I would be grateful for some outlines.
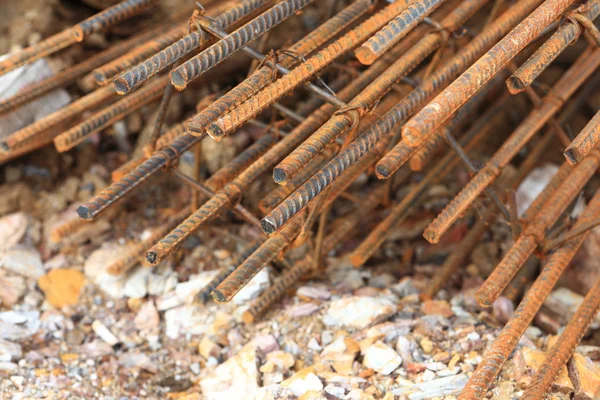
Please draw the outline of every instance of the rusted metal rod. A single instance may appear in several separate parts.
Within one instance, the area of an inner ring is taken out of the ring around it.
[[[119,94],[126,94],[138,87],[146,81],[165,69],[178,61],[188,54],[197,49],[207,45],[209,39],[203,30],[194,30],[156,54],[122,74],[113,81]],[[261,8],[272,0],[245,0],[229,9],[222,11],[220,15],[215,18],[213,23],[221,29],[227,29],[239,21]],[[215,10],[209,9],[207,15],[212,15],[220,10]]]
[[[503,68],[522,50],[533,40],[568,7],[572,4],[574,0],[546,0],[514,29],[497,43],[480,59],[445,89],[432,101],[408,121],[402,129],[403,140],[412,145],[416,145],[423,142],[432,133],[491,78]]]
[[[235,130],[249,119],[259,114],[273,103],[313,76],[343,54],[354,47],[394,17],[396,13],[407,7],[408,0],[400,0],[391,4],[362,23],[293,69],[289,74],[285,75],[239,105],[232,110],[215,121],[207,129],[211,137],[221,137]]]
[[[235,270],[237,266],[241,263],[253,253],[255,252],[264,240],[263,238],[259,238],[247,247],[225,267],[222,268],[210,282],[197,293],[195,297],[198,302],[205,303],[212,298],[210,293],[225,279]]]
[[[119,255],[118,259],[114,260],[107,268],[108,272],[113,275],[120,275],[141,261],[144,253],[150,246],[167,233],[187,216],[188,212],[187,210],[183,210],[159,225],[157,228],[153,229],[149,235],[141,240],[128,244],[126,250]]]
[[[11,134],[0,142],[0,151],[8,155],[13,154],[22,149],[28,146],[42,134],[62,124],[72,122],[74,118],[86,111],[103,104],[116,97],[116,94],[113,88],[100,88],[91,93],[80,98],[59,110],[33,123],[18,131]],[[46,136],[43,140],[47,143],[51,142],[53,136]]]
[[[479,57],[538,4],[540,0],[524,0],[514,5],[477,36],[437,71],[425,80],[404,99],[384,115],[373,125],[362,133],[345,149],[280,205],[264,218],[262,223],[268,233],[276,231],[330,185],[343,171],[369,153],[382,139],[387,137],[396,128],[413,112],[451,80],[457,76],[464,67]]]
[[[574,20],[570,20],[560,26],[556,32],[506,81],[506,84],[511,94],[516,94],[522,91],[532,83],[567,47],[577,41],[584,29],[581,25]],[[594,20],[600,13],[600,0],[590,0],[577,10],[567,14],[570,15],[574,12],[583,14],[589,19]]]
[[[576,90],[600,65],[600,49],[590,53],[583,54],[560,79],[538,108],[534,109],[504,143],[489,161],[446,207],[424,232],[424,237],[431,243],[437,243],[440,238],[486,187],[490,185],[500,174],[502,170],[535,133],[555,114],[564,103]]]
[[[583,242],[587,234],[583,234],[572,240],[551,254],[539,275],[515,311],[513,316],[502,330],[492,345],[486,352],[482,361],[459,396],[459,400],[470,400],[481,399],[485,394],[506,361],[513,351],[520,339],[547,297]],[[597,193],[588,205],[578,220],[574,228],[595,217],[600,211],[600,194]]]
[[[362,63],[368,65],[372,64],[376,59],[380,57],[394,45],[406,36],[415,26],[429,15],[442,4],[446,0],[418,0],[410,6],[358,48],[355,52],[357,59]]]
[[[592,287],[556,342],[547,353],[544,361],[533,378],[532,384],[526,389],[521,398],[525,400],[534,400],[539,399],[545,395],[548,391],[563,367],[564,367],[600,310],[600,280],[597,280],[593,287]]]
[[[301,62],[301,58],[307,56],[326,42],[334,37],[342,30],[347,27],[362,15],[373,8],[373,0],[358,0],[324,23],[288,49],[287,52],[298,57],[286,56],[286,51],[282,54],[280,62],[283,67],[290,68]],[[195,116],[188,126],[190,133],[196,136],[206,135],[206,128],[215,120],[272,82],[275,78],[271,67],[263,66],[229,92],[218,99],[199,114]]]
[[[124,0],[117,4],[104,10],[85,20],[79,23],[73,27],[72,34],[76,41],[80,42],[93,33],[103,31],[109,27],[129,18],[159,3],[162,0]]]
[[[600,164],[600,152],[594,152],[583,162],[578,165],[547,201],[533,220],[527,227],[519,238],[507,253],[488,278],[477,291],[476,296],[478,303],[484,307],[489,307],[493,303],[538,245],[543,243],[546,229],[551,228],[566,208],[575,198],[579,192],[595,172]]]
[[[229,35],[223,39],[217,42],[172,71],[170,74],[172,84],[179,90],[183,89],[192,81],[208,70],[216,66],[242,48],[280,24],[295,13],[315,0],[284,0],[279,3]]]
[[[449,33],[455,30],[472,16],[488,0],[466,0],[441,21],[444,31],[429,33],[401,55],[393,64],[348,104],[348,108],[340,110],[323,126],[279,164],[274,170],[274,179],[276,183],[282,184],[289,180],[317,154],[331,144],[334,140],[356,124],[360,118],[370,112],[372,108],[398,81],[409,73],[437,48],[442,44]],[[415,40],[421,36],[416,31]],[[413,40],[407,40],[408,44],[413,44]]]
[[[165,76],[158,79],[142,89],[138,92],[116,102],[112,105],[100,111],[76,126],[61,134],[54,138],[54,144],[59,152],[68,151],[94,134],[101,131],[115,122],[121,120],[127,115],[149,103],[156,100],[160,97],[168,82]]]
[[[569,163],[574,164],[581,162],[600,141],[600,110],[594,116],[577,136],[564,152],[564,156]]]

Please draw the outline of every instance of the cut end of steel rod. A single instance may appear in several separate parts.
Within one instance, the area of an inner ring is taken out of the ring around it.
[[[291,178],[287,172],[283,168],[277,167],[273,169],[273,180],[278,184],[282,186],[285,186]]]
[[[124,95],[126,94],[132,89],[127,81],[124,77],[119,77],[115,79],[114,79],[113,83],[114,83],[116,91],[119,95]]]
[[[85,204],[79,206],[76,211],[80,218],[84,219],[85,220],[93,220],[94,218],[94,214],[92,210],[86,205]]]
[[[516,76],[510,76],[506,81],[506,85],[509,92],[513,95],[520,93],[525,90],[527,86],[523,80]]]
[[[169,75],[171,82],[176,89],[178,90],[182,90],[186,88],[187,86],[187,81],[184,76],[183,76],[179,70],[175,69],[175,70],[171,71]]]
[[[223,303],[227,302],[227,298],[226,297],[220,290],[216,289],[212,291],[211,294],[213,298],[216,302]]]
[[[271,235],[277,231],[277,224],[268,217],[266,217],[261,220],[261,228],[263,232],[267,235]]]
[[[146,253],[146,260],[150,265],[154,266],[158,264],[162,261],[162,258],[157,252],[150,250]]]
[[[377,60],[377,57],[370,49],[366,47],[358,47],[360,48],[356,49],[355,54],[356,58],[364,65],[370,65]]]
[[[380,179],[387,179],[391,177],[393,175],[394,171],[390,170],[387,166],[380,164],[378,164],[375,169],[377,178]]]
[[[569,164],[573,165],[578,163],[582,161],[584,157],[584,156],[579,150],[579,149],[573,146],[569,146],[564,152],[564,156],[569,163]]]

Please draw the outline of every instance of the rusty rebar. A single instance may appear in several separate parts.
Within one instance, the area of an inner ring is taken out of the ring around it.
[[[298,283],[300,279],[314,269],[312,257],[307,256],[301,260],[296,261],[292,267],[284,271],[273,284],[262,293],[259,298],[253,301],[248,309],[242,315],[242,320],[247,324],[251,324],[261,315],[266,311],[269,306],[282,297],[289,288]]]
[[[463,104],[480,89],[483,85],[503,68],[522,50],[551,24],[574,0],[547,0],[534,11],[516,27],[489,50],[486,54],[446,88],[433,100],[408,121],[402,128],[403,140],[412,145],[421,143],[458,109]]]
[[[16,108],[56,88],[70,84],[84,74],[127,52],[130,48],[146,40],[154,34],[156,30],[151,30],[118,43],[99,53],[50,77],[38,82],[26,86],[13,96],[5,99],[0,99],[0,114],[3,114]]]
[[[165,33],[157,34],[165,31],[163,26],[151,36],[143,44],[137,46],[127,53],[97,68],[92,71],[92,76],[94,80],[99,86],[103,86],[109,83],[111,78],[133,66],[145,60],[150,56],[156,53],[170,45],[186,34],[187,30],[187,23],[180,23],[173,27]]]
[[[439,69],[426,79],[414,90],[368,129],[361,133],[346,149],[342,151],[320,171],[316,174],[262,220],[262,224],[268,232],[276,231],[330,185],[343,171],[369,153],[383,138],[389,137],[390,133],[413,112],[439,90],[441,86],[447,83],[458,75],[462,69],[479,57],[501,37],[507,32],[538,4],[540,0],[525,0],[514,5],[502,15]]]
[[[564,152],[564,156],[569,163],[574,164],[581,162],[600,141],[600,110],[595,115],[586,125]]]
[[[218,99],[199,114],[195,116],[188,126],[190,133],[196,136],[206,135],[206,128],[221,115],[229,111],[242,102],[256,93],[274,80],[273,70],[268,65],[260,68],[230,91]],[[296,54],[300,57],[307,56],[323,44],[337,35],[340,31],[348,26],[358,18],[372,8],[373,4],[372,0],[358,0],[353,3],[292,46],[286,50],[291,54]],[[289,68],[299,63],[301,59],[284,55],[280,61],[282,66]]]
[[[416,25],[424,19],[443,3],[446,0],[418,0],[402,12],[363,44],[355,51],[355,55],[360,62],[367,65],[371,64],[407,35]]]
[[[138,87],[146,81],[192,52],[207,45],[209,39],[204,31],[200,30],[194,30],[154,55],[122,74],[113,81],[119,94],[126,94]],[[245,0],[231,8],[224,11],[214,19],[214,24],[222,29],[227,29],[239,21],[261,8],[272,0]],[[207,14],[210,16],[217,11],[210,9]]]
[[[487,163],[435,219],[424,232],[423,236],[431,243],[437,243],[440,238],[477,197],[486,188],[500,175],[501,171],[527,142],[559,109],[564,103],[576,90],[595,70],[600,64],[600,49],[590,53],[584,53],[558,81],[551,92],[545,97],[541,105],[532,111]]]
[[[226,267],[221,268],[213,279],[195,295],[195,299],[201,303],[205,303],[212,298],[210,294],[214,289],[236,269],[236,267],[257,250],[264,240],[262,237],[254,241],[244,249],[241,253],[228,263]]]
[[[440,289],[446,285],[448,281],[457,270],[472,250],[480,241],[484,233],[497,218],[497,210],[495,206],[491,205],[484,212],[458,245],[453,250],[436,273],[423,296],[426,300],[434,297]],[[572,169],[566,162],[553,176],[544,189],[536,198],[527,209],[521,219],[526,223],[532,220],[539,211],[543,205],[570,173]],[[511,180],[509,186],[515,187],[525,179],[527,175],[534,167],[554,138],[553,132],[549,132],[537,143],[535,148],[530,152],[525,160],[521,164],[516,174]]]
[[[532,83],[567,47],[577,41],[584,29],[580,24],[573,20],[570,20],[560,26],[554,34],[515,72],[512,75],[506,82],[506,84],[511,94],[516,94],[522,91]],[[591,20],[595,19],[600,13],[600,1],[596,0],[590,0],[578,10],[574,12],[582,13]]]
[[[89,222],[78,218],[77,214],[72,217],[74,218],[67,219],[67,221],[62,222],[53,228],[50,233],[50,240],[55,243],[59,243],[66,237],[72,234],[87,224]]]
[[[347,110],[341,110],[323,126],[279,164],[274,170],[274,180],[281,185],[293,177],[304,165],[341,135],[357,123],[358,119],[368,113],[376,102],[384,96],[391,88],[395,84],[409,73],[446,40],[448,33],[454,31],[474,14],[487,0],[469,0],[462,3],[441,21],[442,31],[429,33],[398,58],[395,62],[349,103]],[[413,44],[412,40],[407,40],[408,44]],[[415,31],[417,40],[420,36]]]
[[[343,54],[361,42],[408,5],[406,0],[400,0],[391,4],[321,50],[293,69],[290,74],[285,75],[264,89],[260,91],[212,123],[207,130],[211,137],[221,137],[235,130],[249,119],[260,113],[283,96],[313,76]]]
[[[556,342],[546,354],[544,361],[533,378],[532,384],[526,389],[521,398],[525,400],[534,400],[539,399],[545,395],[549,390],[552,384],[573,353],[575,349],[587,331],[600,309],[600,278],[590,290]]]
[[[76,41],[80,42],[93,33],[103,31],[109,27],[140,13],[161,1],[162,0],[124,0],[117,4],[102,11],[79,23],[73,27],[72,34]]]
[[[264,267],[282,252],[294,239],[300,232],[302,225],[302,221],[296,221],[288,225],[277,234],[269,238],[253,253],[245,260],[222,282],[210,293],[217,302],[228,302],[236,294]]]
[[[492,384],[503,365],[511,354],[527,328],[549,294],[583,242],[587,234],[584,234],[570,241],[550,255],[540,274],[530,288],[510,319],[491,346],[486,352],[483,359],[459,396],[459,400],[470,400],[481,399]],[[600,211],[600,194],[596,193],[573,228],[595,217]]]
[[[476,294],[476,299],[481,306],[489,308],[524,263],[534,251],[538,245],[543,243],[546,229],[551,228],[566,208],[574,199],[597,169],[600,164],[600,152],[595,152],[577,166],[547,201],[536,216],[525,229],[522,234],[496,267],[492,273],[479,289]]]
[[[80,115],[84,112],[107,102],[117,96],[113,88],[100,88],[91,93],[80,98],[68,105],[29,125],[22,129],[11,134],[0,141],[0,150],[7,155],[11,155],[28,146],[42,134],[62,124],[72,122],[74,118]],[[53,136],[44,136],[44,143],[51,143]]]
[[[0,62],[0,74],[4,74],[24,65],[35,61],[70,46],[76,42],[73,33],[73,29],[69,28],[56,34],[33,45],[24,49],[18,51],[10,55],[5,59]]]
[[[162,223],[157,227],[153,229],[149,235],[141,240],[128,243],[124,251],[117,259],[112,261],[105,269],[112,275],[120,275],[135,265],[142,260],[144,252],[154,243],[187,216],[188,212],[187,210],[183,210]],[[86,221],[80,219],[80,221]]]
[[[351,263],[356,267],[362,266],[379,248],[383,243],[389,234],[391,229],[401,223],[407,216],[409,211],[416,203],[426,191],[430,185],[442,179],[453,170],[460,161],[458,156],[453,152],[449,152],[438,162],[432,167],[421,181],[412,188],[399,203],[394,206],[384,220],[374,228],[355,250],[351,253],[350,258]],[[473,130],[461,138],[461,142],[465,145],[467,150],[477,145],[483,139],[481,132]],[[481,102],[482,98],[477,99]],[[477,100],[475,98],[470,101]]]
[[[67,151],[82,142],[95,133],[99,132],[117,121],[121,120],[127,115],[159,98],[168,82],[166,77],[162,77],[143,88],[138,92],[116,102],[110,106],[98,112],[86,120],[54,138],[54,144],[59,152]]]
[[[509,110],[508,104],[511,96],[507,94],[500,97],[492,106],[488,107],[469,129],[465,135],[472,131],[480,131],[483,137],[487,137],[491,132],[495,132],[498,126],[500,126],[505,119],[506,115]],[[421,171],[445,144],[445,140],[442,131],[447,128],[439,130],[409,159],[409,166],[412,171]]]
[[[219,64],[239,50],[283,22],[288,18],[315,0],[284,0],[274,6],[240,28],[230,34],[225,38],[217,42],[172,71],[170,74],[172,84],[179,90],[183,89],[192,81],[208,70]]]

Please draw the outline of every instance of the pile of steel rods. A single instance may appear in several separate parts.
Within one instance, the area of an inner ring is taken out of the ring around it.
[[[143,150],[113,173],[113,183],[77,209],[81,219],[93,221],[160,171],[166,171],[189,187],[192,210],[179,211],[141,242],[134,243],[108,270],[119,275],[143,259],[156,266],[205,224],[229,212],[265,232],[198,294],[198,301],[227,302],[262,269],[304,245],[306,249],[243,314],[248,324],[257,319],[302,278],[314,277],[323,267],[322,257],[353,235],[362,241],[348,256],[354,266],[361,267],[373,256],[395,229],[422,203],[424,194],[434,184],[446,181],[455,168],[464,166],[473,176],[423,232],[424,239],[436,244],[458,219],[476,215],[475,222],[438,270],[423,298],[432,298],[457,271],[494,221],[502,219],[511,226],[514,243],[476,294],[481,307],[489,307],[505,291],[528,282],[519,276],[531,276],[533,281],[514,313],[475,371],[459,399],[482,399],[591,228],[600,224],[600,193],[594,195],[573,225],[565,217],[600,165],[600,112],[572,139],[563,127],[580,110],[587,97],[600,86],[600,32],[593,22],[600,12],[600,0],[576,3],[572,0],[522,0],[515,2],[479,0],[398,0],[388,3],[371,0],[355,0],[291,46],[265,54],[259,50],[270,35],[308,7],[317,7],[324,16],[328,8],[313,0],[247,0],[218,4],[209,3],[139,33],[58,74],[23,89],[13,97],[0,101],[0,113],[7,113],[45,93],[87,75],[97,83],[97,89],[27,127],[0,138],[0,158],[4,162],[52,143],[59,152],[67,151],[147,104],[159,104],[154,130]],[[1,74],[50,55],[156,5],[159,0],[127,0],[0,62]],[[245,53],[253,63],[248,77],[211,103],[199,106],[196,114],[165,131],[162,126],[174,90],[190,90],[218,66],[232,64],[235,53]],[[572,354],[600,307],[600,285],[597,281],[557,341],[522,398],[541,399]],[[262,127],[263,136],[202,183],[176,169],[177,160],[205,140],[221,140],[248,123]],[[517,216],[514,190],[554,147],[564,151],[565,162],[522,217]],[[266,215],[261,220],[243,203],[251,186],[267,174],[281,187],[263,194],[259,209]],[[578,57],[551,86],[539,79],[563,51],[577,41]],[[513,132],[503,137],[504,122],[522,91],[527,108]],[[57,240],[83,225],[79,220],[67,221],[52,233]],[[532,256],[544,261],[538,276],[523,268]],[[418,173],[421,180],[397,199],[394,192]],[[340,215],[334,207],[339,200],[352,203],[351,211]],[[473,157],[491,146],[491,152],[481,166]],[[371,231],[362,230],[365,221],[378,221],[374,215],[385,215]],[[319,76],[326,73],[338,76],[327,86]],[[504,179],[503,171],[511,164],[516,172]],[[474,214],[475,201],[486,210]],[[357,186],[358,177],[370,176]]]

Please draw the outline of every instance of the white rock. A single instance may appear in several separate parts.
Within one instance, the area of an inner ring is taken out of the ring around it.
[[[98,335],[98,337],[108,344],[113,346],[120,342],[116,335],[109,330],[101,321],[95,320],[92,324],[92,328],[94,332]]]
[[[138,352],[128,352],[120,356],[118,360],[120,365],[130,368],[138,368],[143,369],[149,372],[154,373],[159,372],[156,366],[146,354]]]
[[[5,136],[34,122],[70,103],[71,98],[67,91],[63,89],[55,89],[21,106],[7,114],[0,116],[0,136]],[[0,98],[4,99],[12,96],[27,85],[44,79],[53,75],[52,70],[45,59],[38,60],[13,70],[5,74],[0,77]]]
[[[16,343],[10,342],[6,340],[0,339],[0,361],[4,362],[13,361],[17,361],[21,359],[22,355],[22,350],[20,345]]]
[[[11,375],[18,371],[18,365],[14,363],[10,362],[0,362],[0,375]]]
[[[566,324],[573,316],[583,301],[584,297],[574,292],[567,288],[562,287],[552,291],[543,304],[545,308],[549,309],[559,320],[562,324]],[[591,329],[598,329],[600,326],[600,314],[598,314],[591,325]]]
[[[8,276],[4,271],[0,271],[0,303],[7,307],[10,307],[18,302],[21,297],[23,297],[26,292],[26,286],[25,279],[20,276]]]
[[[396,396],[407,397],[411,400],[422,400],[436,398],[440,398],[444,396],[451,396],[459,394],[466,384],[468,380],[468,376],[464,373],[459,375],[446,377],[432,380],[432,381],[420,383],[412,386],[395,389],[391,392]]]
[[[558,170],[558,166],[551,164],[545,164],[544,166],[533,169],[522,182],[517,189],[515,197],[516,197],[518,216],[521,217],[538,195],[544,188]]]
[[[263,354],[268,354],[279,349],[279,345],[276,340],[274,336],[270,335],[261,335],[255,337],[253,341],[254,345],[261,350]]]
[[[22,390],[23,389],[23,385],[25,381],[25,378],[22,376],[15,375],[10,377],[11,382],[13,383],[18,390]]]
[[[304,286],[297,288],[296,294],[297,296],[309,298],[319,300],[327,300],[331,297],[331,293],[324,287]]]
[[[250,399],[257,395],[259,388],[258,381],[260,376],[257,366],[256,348],[254,343],[251,342],[246,345],[235,355],[213,370],[199,382],[205,399],[210,400],[237,399]]]
[[[366,367],[374,370],[383,375],[388,375],[401,365],[403,359],[391,348],[379,340],[372,345],[368,347],[364,354],[363,363]]]
[[[12,214],[0,218],[0,252],[4,252],[14,246],[22,240],[27,230],[29,219],[25,213],[20,212]]]
[[[92,341],[81,346],[82,353],[88,357],[93,358],[102,357],[113,353],[113,349],[112,346],[104,342],[97,340]]]
[[[332,384],[327,384],[329,385],[325,386],[324,391],[332,397],[342,399],[345,395],[345,389],[339,386],[336,386]]]
[[[134,320],[135,327],[140,330],[150,330],[154,329],[158,327],[160,321],[160,317],[158,312],[152,301],[146,301],[142,306],[138,312]]]
[[[324,323],[329,326],[341,326],[358,329],[364,329],[376,323],[384,321],[393,315],[397,309],[395,304],[388,299],[379,297],[363,297],[353,296],[355,297],[341,298],[332,302],[323,320]]]
[[[269,275],[268,268],[263,268],[259,273],[255,275],[249,283],[245,286],[234,296],[232,300],[234,304],[238,305],[242,305],[255,298],[259,296],[269,285]]]
[[[124,246],[116,243],[104,243],[100,248],[91,253],[84,263],[84,275],[93,282],[106,294],[114,298],[123,298],[126,279],[125,275],[114,276],[108,273],[107,269],[110,264],[115,261],[124,250]]]
[[[296,318],[311,315],[318,311],[320,309],[319,305],[314,303],[310,302],[308,303],[302,303],[294,305],[286,309],[286,313],[292,318]]]
[[[299,397],[309,391],[320,391],[323,389],[323,385],[321,381],[312,371],[308,373],[298,373],[294,375],[290,378],[282,382],[282,386],[286,387],[291,390],[293,395]]]
[[[172,339],[178,338],[180,335],[189,334],[197,335],[209,333],[212,328],[212,323],[215,317],[215,313],[214,309],[209,309],[205,307],[200,307],[196,305],[185,305],[167,310],[164,315],[165,323],[165,334]]]
[[[211,282],[218,272],[218,270],[209,271],[203,272],[197,275],[192,276],[188,281],[176,284],[175,291],[182,304],[191,304],[194,300],[194,296],[209,283]]]
[[[5,251],[5,252],[0,259],[0,267],[20,275],[36,279],[44,274],[44,269],[40,254],[34,247],[15,246]]]
[[[169,271],[163,274],[151,274],[148,279],[148,291],[149,295],[153,296],[157,296],[170,291],[174,289],[178,282],[176,273]]]
[[[123,293],[126,297],[139,299],[145,297],[148,292],[148,278],[151,273],[151,269],[143,266],[139,266],[129,274],[124,286]]]
[[[32,335],[28,330],[16,325],[2,321],[0,319],[0,339],[3,339],[15,341],[22,340]]]

